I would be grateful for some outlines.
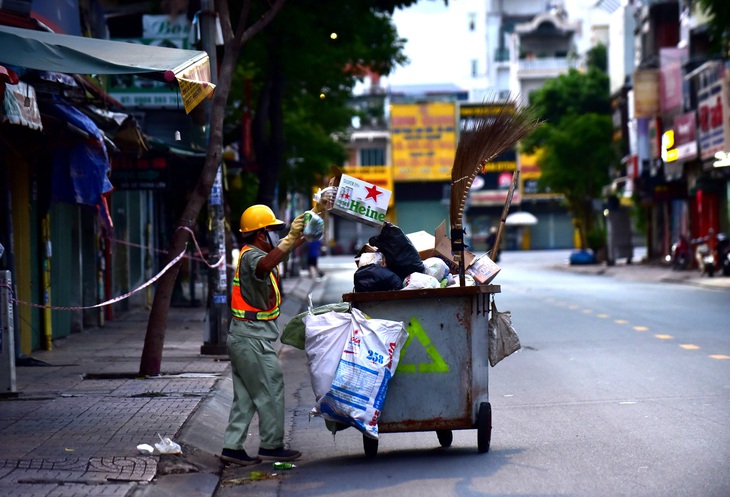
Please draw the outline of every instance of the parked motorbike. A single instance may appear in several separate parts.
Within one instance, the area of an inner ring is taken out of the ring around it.
[[[703,275],[706,274],[710,277],[714,277],[715,265],[715,258],[713,253],[707,240],[708,237],[702,237],[696,240],[695,259],[698,267]]]
[[[713,277],[716,271],[722,271],[723,275],[730,276],[730,241],[725,233],[714,234],[711,229],[708,235],[693,240],[692,243],[696,245],[695,252],[695,259],[698,267],[702,274],[706,274],[710,277]]]
[[[690,252],[690,244],[688,238],[684,235],[680,235],[679,240],[674,243],[671,248],[671,265],[674,270],[686,270],[689,266],[691,257]]]

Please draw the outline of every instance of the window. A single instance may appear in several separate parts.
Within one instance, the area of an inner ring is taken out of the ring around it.
[[[385,148],[361,148],[360,151],[360,166],[380,166],[386,164],[385,157]]]
[[[476,14],[474,13],[469,13],[468,16],[468,27],[469,31],[475,31],[476,25]]]
[[[477,77],[478,75],[478,60],[476,59],[472,59],[471,64],[471,76],[473,77]]]

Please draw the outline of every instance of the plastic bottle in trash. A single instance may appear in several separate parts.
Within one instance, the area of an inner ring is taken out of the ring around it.
[[[274,462],[273,464],[273,468],[279,470],[285,470],[297,467],[293,463],[289,462]]]

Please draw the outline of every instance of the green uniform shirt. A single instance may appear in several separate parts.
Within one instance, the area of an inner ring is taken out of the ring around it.
[[[256,275],[255,269],[258,263],[267,253],[253,245],[251,250],[247,251],[240,259],[238,271],[239,271],[240,290],[246,302],[260,309],[265,310],[270,308],[272,304],[270,299],[274,289],[267,272],[261,280]],[[244,321],[232,318],[229,327],[229,334],[233,336],[256,338],[272,341],[276,340],[280,334],[275,320],[263,321]]]

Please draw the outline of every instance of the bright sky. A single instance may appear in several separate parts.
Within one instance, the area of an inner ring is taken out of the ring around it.
[[[419,84],[451,82],[448,76],[451,59],[449,55],[450,50],[444,46],[444,38],[433,34],[445,32],[444,18],[447,8],[442,0],[421,0],[416,4],[406,9],[396,10],[393,16],[393,21],[396,26],[400,37],[407,39],[404,52],[410,60],[409,65],[397,67],[393,73],[387,79],[387,83],[394,86]],[[438,74],[434,70],[435,66],[439,68]]]

